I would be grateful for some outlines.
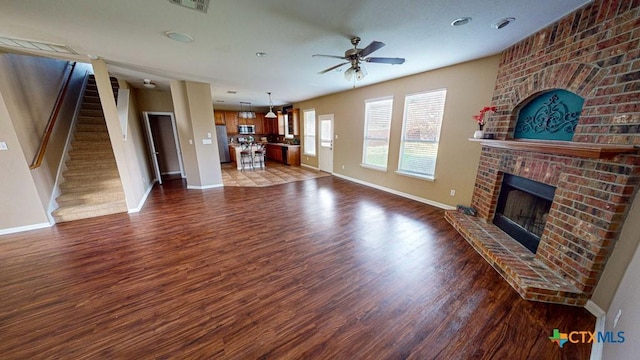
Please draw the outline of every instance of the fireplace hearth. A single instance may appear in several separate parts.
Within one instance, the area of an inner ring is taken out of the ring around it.
[[[555,187],[514,175],[510,174],[504,174],[501,190],[498,200],[495,217],[492,222],[514,239],[523,245],[535,255],[544,229],[555,191]]]

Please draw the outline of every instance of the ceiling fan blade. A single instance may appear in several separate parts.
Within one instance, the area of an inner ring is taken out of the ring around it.
[[[366,47],[359,52],[359,56],[361,57],[365,57],[370,54],[379,49],[385,46],[385,44],[381,42],[377,41],[373,41]]]
[[[406,61],[405,60],[404,58],[397,58],[377,57],[371,57],[364,59],[364,61],[372,63],[377,63],[394,64],[402,64]]]
[[[323,74],[338,68],[347,64],[349,64],[349,62],[345,62],[331,67],[320,72],[317,74]]]
[[[348,59],[343,56],[326,55],[320,54],[315,54],[311,56],[314,57],[324,57],[340,59],[347,60],[345,59]]]

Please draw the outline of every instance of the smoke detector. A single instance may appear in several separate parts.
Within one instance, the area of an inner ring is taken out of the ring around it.
[[[144,79],[143,82],[143,86],[148,89],[152,89],[156,88],[156,85],[152,80],[148,79]]]

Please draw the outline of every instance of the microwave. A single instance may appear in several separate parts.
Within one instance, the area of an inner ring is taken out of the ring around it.
[[[241,134],[255,134],[255,125],[238,125],[238,133]]]

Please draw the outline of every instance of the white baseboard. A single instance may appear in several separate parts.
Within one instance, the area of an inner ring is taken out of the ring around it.
[[[446,210],[455,210],[456,207],[441,203],[402,192],[393,189],[378,185],[369,183],[361,180],[342,175],[341,174],[333,173],[334,176],[350,181],[367,186],[390,193],[396,195],[427,204],[433,206]]]
[[[165,172],[161,173],[161,175],[171,175],[182,174],[181,171],[177,170],[179,171],[175,171]]]
[[[188,184],[187,189],[196,190],[203,190],[207,189],[220,188],[224,186],[223,184],[217,184],[215,185],[199,186],[189,185]]]
[[[130,209],[129,208],[128,213],[136,213],[140,211],[141,210],[156,182],[157,181],[153,181],[149,186],[146,191],[136,208]]]
[[[50,227],[54,224],[48,223],[40,223],[38,224],[34,224],[25,226],[10,228],[4,229],[0,229],[0,235],[3,235],[15,233],[27,231],[40,229]]]
[[[301,167],[310,168],[308,169],[316,170],[316,171],[320,169],[318,167],[314,167],[306,164],[301,164]]]
[[[605,332],[605,328],[606,312],[602,309],[596,304],[590,300],[588,300],[584,308],[596,317],[595,333],[599,332],[603,333]],[[601,360],[602,358],[603,346],[602,342],[594,341],[592,345],[590,360]]]

